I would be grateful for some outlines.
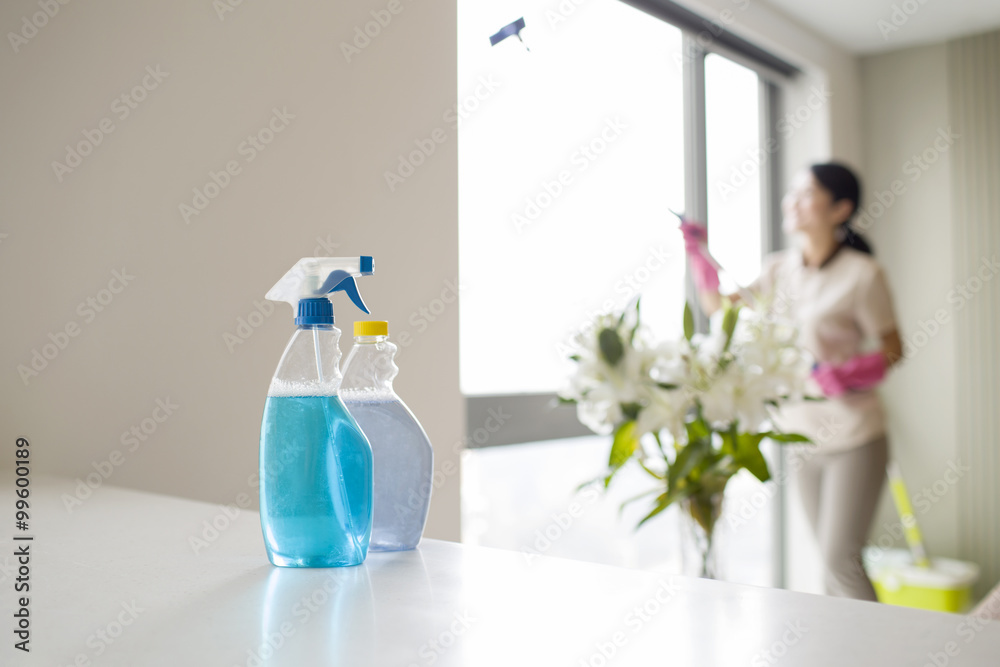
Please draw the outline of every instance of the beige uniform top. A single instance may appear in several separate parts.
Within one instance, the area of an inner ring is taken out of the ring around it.
[[[881,348],[881,336],[897,328],[891,297],[884,272],[872,256],[842,245],[821,267],[804,266],[801,252],[797,247],[777,252],[765,258],[761,275],[750,287],[751,293],[771,296],[770,309],[790,319],[799,328],[799,344],[818,361],[839,365],[858,355]],[[786,403],[775,417],[776,425],[785,432],[799,433],[808,437],[823,451],[841,451],[866,444],[885,434],[885,420],[881,402],[875,390],[859,391],[849,390],[841,396],[824,400]],[[807,393],[818,396],[823,394],[811,379],[807,384]]]

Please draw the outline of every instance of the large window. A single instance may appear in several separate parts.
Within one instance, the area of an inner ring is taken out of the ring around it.
[[[461,124],[459,144],[460,191],[461,351],[461,386],[466,395],[556,391],[568,373],[566,343],[595,313],[621,308],[641,292],[645,320],[663,335],[679,332],[683,308],[684,255],[676,220],[668,210],[684,210],[684,154],[680,56],[681,30],[615,0],[592,0],[564,16],[551,0],[527,0],[516,5],[488,0],[459,1],[459,79],[473,89],[481,78],[494,81],[495,91]],[[522,34],[531,52],[513,36],[491,48],[487,37],[519,16],[510,12],[524,12],[527,27]]]
[[[470,400],[470,432],[481,425],[473,415],[518,393],[516,436],[493,435],[488,443],[514,445],[466,451],[463,460],[463,541],[628,566],[677,571],[679,564],[677,513],[668,512],[637,534],[632,529],[643,508],[636,506],[620,518],[618,503],[649,486],[641,471],[624,472],[606,497],[573,496],[577,485],[595,475],[606,462],[609,440],[566,427],[569,421],[547,424],[545,406],[570,372],[568,341],[598,313],[619,310],[641,294],[643,318],[660,338],[680,335],[686,284],[683,244],[672,209],[708,218],[710,250],[725,268],[722,288],[731,290],[755,278],[768,245],[770,171],[776,154],[766,140],[768,87],[757,70],[706,49],[700,36],[616,0],[592,0],[584,4],[529,0],[515,6],[496,0],[459,0],[459,100],[488,80],[490,91],[464,112],[459,135],[459,166],[461,387]],[[762,585],[778,583],[774,513],[756,510],[722,537],[725,550],[740,554],[725,569],[732,580]],[[748,474],[740,474],[728,485],[727,502],[732,511],[759,503],[762,486]],[[585,504],[586,512],[550,544],[537,538],[574,502]],[[524,14],[523,43],[513,36],[491,47],[487,37]]]

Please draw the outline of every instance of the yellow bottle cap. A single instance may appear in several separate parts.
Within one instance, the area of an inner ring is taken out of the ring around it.
[[[388,321],[354,321],[354,336],[388,336]]]

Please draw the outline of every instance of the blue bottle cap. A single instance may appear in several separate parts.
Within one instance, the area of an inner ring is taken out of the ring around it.
[[[310,325],[333,325],[334,321],[333,306],[329,299],[324,296],[319,298],[308,298],[302,299],[298,302],[297,315],[294,322],[297,326]]]

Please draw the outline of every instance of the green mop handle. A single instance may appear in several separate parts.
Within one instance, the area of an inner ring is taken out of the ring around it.
[[[897,461],[891,461],[887,467],[887,472],[891,494],[898,514],[904,529],[904,534],[915,563],[919,567],[928,568],[931,564],[927,556],[921,532],[911,506],[910,499]]]

